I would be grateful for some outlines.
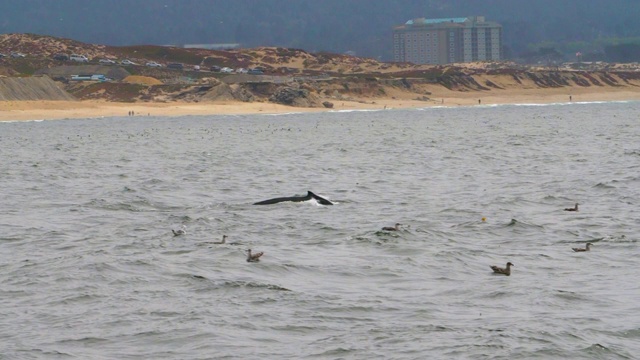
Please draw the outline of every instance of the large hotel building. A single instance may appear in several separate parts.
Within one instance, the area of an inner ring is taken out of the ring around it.
[[[393,29],[394,62],[409,62],[417,64],[443,64],[461,62],[500,60],[502,56],[502,27],[499,23],[485,21],[483,15],[463,18],[427,19],[422,18],[407,21],[404,25],[398,26]]]

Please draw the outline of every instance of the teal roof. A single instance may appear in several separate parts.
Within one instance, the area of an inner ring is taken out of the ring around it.
[[[428,19],[419,19],[409,20],[404,24],[407,25],[424,25],[428,24],[447,23],[464,23],[468,19],[465,17],[461,18],[450,18]]]

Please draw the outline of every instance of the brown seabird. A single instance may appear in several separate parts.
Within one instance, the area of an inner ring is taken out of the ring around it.
[[[571,249],[575,252],[581,252],[590,251],[590,246],[592,246],[592,243],[586,243],[586,247],[584,248],[573,248]]]
[[[264,253],[265,252],[261,252],[253,254],[252,255],[251,249],[248,249],[247,252],[247,262],[257,262],[261,261],[259,259]]]
[[[510,267],[513,266],[515,266],[510,262],[508,262],[505,268],[503,268],[496,266],[491,266],[492,271],[497,274],[502,274],[508,276],[510,276],[511,271]]]

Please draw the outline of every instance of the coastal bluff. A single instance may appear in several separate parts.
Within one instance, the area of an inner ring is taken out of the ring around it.
[[[60,87],[57,83],[47,76],[34,76],[32,77],[0,77],[0,101],[31,101],[38,100],[61,101],[75,101],[76,98]]]

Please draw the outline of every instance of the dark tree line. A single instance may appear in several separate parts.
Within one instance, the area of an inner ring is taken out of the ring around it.
[[[640,44],[632,44],[628,44],[612,45],[604,47],[604,52],[608,61],[613,62],[619,62],[623,63],[634,62],[640,61]]]

